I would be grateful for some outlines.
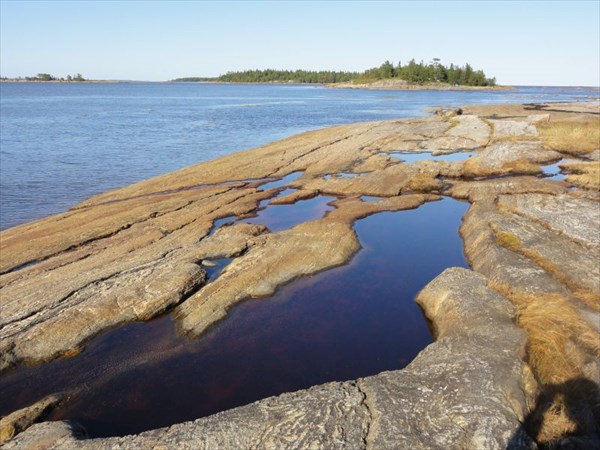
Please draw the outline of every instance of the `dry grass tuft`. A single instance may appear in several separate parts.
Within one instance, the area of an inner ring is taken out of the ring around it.
[[[520,252],[522,248],[522,244],[519,238],[514,234],[510,232],[502,231],[495,232],[495,237],[498,244],[514,252]]]
[[[505,248],[521,255],[531,260],[568,288],[573,296],[581,301],[592,310],[600,312],[600,297],[598,294],[582,288],[577,281],[569,277],[554,263],[544,258],[536,251],[523,245],[518,236],[510,232],[501,230],[496,224],[490,224],[495,239],[498,244]]]
[[[570,121],[566,120],[556,121],[551,121],[546,123],[538,124],[539,135],[547,149],[577,154],[584,154],[600,148],[600,118],[596,117],[591,117],[581,121]]]
[[[594,355],[600,358],[600,343],[598,333],[586,322],[582,318],[574,305],[561,295],[555,294],[537,295],[511,292],[508,296],[517,308],[517,323],[528,332],[529,338],[528,346],[529,354],[529,361],[539,381],[543,384],[555,384],[564,382],[572,378],[583,375],[578,368],[582,366],[581,361],[581,356],[573,346],[568,345],[569,341],[580,345]]]
[[[547,386],[538,398],[535,408],[526,421],[526,427],[530,433],[543,448],[563,448],[564,438],[573,443],[577,443],[582,445],[567,446],[567,448],[587,448],[586,439],[598,432],[597,421],[600,403],[600,390],[596,384],[584,378],[576,378],[565,383]],[[591,440],[587,440],[588,445]]]
[[[600,392],[597,385],[589,380],[581,370],[585,356],[579,347],[600,358],[600,337],[596,331],[582,319],[576,308],[569,300],[558,294],[531,294],[513,291],[508,285],[495,284],[490,286],[510,299],[517,309],[517,324],[528,332],[528,361],[541,387],[541,392],[526,424],[529,433],[540,444],[551,447],[566,436],[589,436],[598,432],[596,425],[600,416]]]
[[[591,309],[595,311],[600,312],[600,296],[592,292],[586,290],[580,289],[576,289],[572,291],[572,295],[583,303]]]
[[[573,184],[586,189],[600,191],[600,161],[594,161],[590,162],[566,162],[559,165],[569,173],[567,176],[567,181]]]

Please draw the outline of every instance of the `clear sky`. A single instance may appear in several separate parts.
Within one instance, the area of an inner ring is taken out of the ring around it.
[[[361,71],[380,64],[387,59],[395,63],[412,59],[428,61],[437,56],[444,64],[466,62],[496,78],[500,84],[527,85],[581,85],[596,86],[600,84],[600,1],[548,1],[392,2],[331,2],[309,1],[298,2],[88,1],[22,1],[0,0],[0,74],[7,77],[26,76],[44,72],[59,76],[81,72],[86,78],[103,79],[166,80],[186,76],[215,76],[229,71],[256,68],[351,70]]]

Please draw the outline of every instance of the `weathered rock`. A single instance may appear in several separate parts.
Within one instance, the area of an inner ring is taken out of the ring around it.
[[[452,180],[450,188],[445,191],[445,194],[461,199],[468,199],[471,203],[484,200],[493,200],[502,194],[544,193],[551,194],[558,194],[568,192],[567,184],[530,176],[511,176],[478,181],[471,181],[467,182],[458,180]]]
[[[360,380],[358,384],[365,394],[373,419],[367,442],[372,448],[505,448],[509,442],[518,442],[521,448],[526,447],[528,441],[520,430],[520,423],[527,411],[522,385],[523,381],[522,359],[526,335],[513,324],[514,310],[508,301],[488,288],[484,277],[468,270],[453,268],[444,272],[423,289],[416,299],[435,326],[437,341],[423,351],[406,369]]]
[[[0,238],[2,314],[0,318],[0,369],[75,353],[88,338],[113,326],[136,320],[146,320],[176,306],[182,330],[197,335],[225,314],[229,307],[241,299],[268,295],[284,282],[347,262],[359,246],[352,228],[354,220],[379,212],[413,208],[444,193],[473,202],[461,229],[469,261],[484,277],[460,270],[447,273],[420,296],[423,308],[439,330],[439,339],[403,371],[383,374],[355,382],[336,383],[269,400],[194,422],[127,438],[75,442],[71,431],[60,424],[38,424],[7,445],[59,441],[66,446],[186,446],[191,438],[206,446],[337,447],[395,447],[399,441],[412,448],[498,447],[523,440],[517,424],[525,412],[520,391],[522,343],[504,300],[484,285],[500,291],[519,307],[518,321],[529,331],[529,357],[538,377],[545,374],[541,355],[545,335],[563,335],[554,348],[569,358],[570,372],[595,380],[597,365],[598,279],[598,194],[591,182],[597,162],[571,164],[569,181],[586,189],[569,190],[569,183],[528,176],[505,176],[513,174],[540,174],[540,164],[559,160],[563,155],[543,148],[543,130],[557,119],[590,123],[598,105],[561,104],[465,108],[463,115],[357,124],[313,131],[96,196],[68,212],[4,231]],[[246,217],[271,198],[273,204],[288,204],[325,193],[340,197],[326,217],[272,234],[265,226],[235,223],[213,230],[216,219]],[[392,151],[451,153],[465,149],[477,150],[478,155],[465,162],[424,162],[404,164],[384,153]],[[300,189],[291,195],[273,199],[284,188],[262,189],[263,182],[301,171],[305,173],[287,186]],[[202,260],[235,258],[219,277],[206,285]],[[544,332],[537,335],[527,320],[544,323]],[[382,196],[382,200],[363,203],[360,195]],[[358,174],[352,178],[323,176],[346,172]],[[575,154],[583,153],[574,142],[568,149]],[[545,308],[554,308],[550,318],[541,316]],[[490,302],[484,311],[474,298]],[[591,146],[585,154],[595,157]],[[499,175],[503,178],[472,179]]]
[[[600,230],[597,226],[600,222],[600,209],[598,203],[590,200],[574,198],[567,195],[524,194],[512,196],[503,196],[499,201],[500,207],[541,223],[553,232],[565,235],[591,249],[598,249],[600,245]]]
[[[501,120],[489,120],[493,128],[493,134],[495,139],[500,139],[519,136],[520,137],[532,137],[537,135],[537,129],[531,122],[542,120],[538,118],[534,119],[529,118],[529,121]]]
[[[0,444],[9,440],[19,433],[30,427],[34,423],[42,419],[46,413],[62,400],[63,395],[50,395],[32,405],[14,412],[0,419]]]
[[[465,252],[472,267],[486,276],[493,287],[508,296],[519,307],[519,322],[529,333],[529,354],[538,378],[544,383],[561,384],[579,376],[600,384],[600,366],[598,362],[600,334],[600,282],[598,266],[600,237],[597,226],[599,222],[597,202],[568,195],[531,194],[523,193],[476,201],[466,214],[460,231],[465,243]],[[582,434],[593,432],[579,424],[575,424]],[[594,410],[593,404],[580,408]],[[569,417],[562,417],[561,421],[569,423]]]
[[[268,236],[263,245],[252,248],[249,252],[233,261],[223,272],[220,277],[186,300],[176,311],[176,316],[179,320],[183,332],[198,335],[218,320],[225,316],[227,310],[235,303],[247,298],[263,297],[272,294],[278,286],[298,277],[343,264],[360,248],[352,228],[346,225],[323,219],[296,226],[290,230],[285,230]]]
[[[527,256],[567,286],[571,286],[574,290],[583,289],[600,299],[600,267],[597,263],[600,259],[600,249],[591,249],[586,247],[564,234],[549,231],[547,222],[530,220],[530,217],[519,215],[523,211],[519,209],[515,214],[509,214],[489,224],[496,236],[514,237],[509,244],[512,250]],[[508,203],[514,205],[516,196],[503,196],[498,199],[498,205],[501,210]],[[570,202],[574,200],[567,196],[565,202]],[[578,214],[583,215],[586,210],[582,209]],[[536,204],[536,200],[530,200],[530,204]]]
[[[315,197],[319,195],[319,191],[315,190],[299,190],[284,196],[278,197],[270,201],[268,205],[277,205],[292,204],[298,201],[310,199]]]
[[[133,226],[108,238],[92,242],[75,251],[78,257],[69,259],[69,255],[61,254],[42,263],[3,276],[2,298],[3,302],[0,320],[0,371],[25,361],[42,361],[61,355],[77,352],[82,342],[107,328],[133,320],[147,320],[174,306],[200,287],[205,282],[205,272],[196,262],[202,259],[220,257],[238,253],[248,246],[248,241],[262,229],[253,226],[236,228],[224,239],[215,238],[205,243],[200,239],[207,235],[215,218],[252,210],[258,201],[268,194],[252,191],[216,195],[197,205],[188,205],[186,210],[166,214]]]
[[[520,425],[527,411],[522,387],[523,379],[522,358],[526,335],[513,324],[513,308],[507,300],[488,288],[484,277],[468,270],[455,268],[444,272],[419,294],[418,301],[436,327],[438,340],[427,348],[404,370],[384,373],[352,382],[332,383],[263,400],[209,417],[131,436],[116,438],[81,440],[69,434],[67,425],[61,422],[35,425],[8,444],[6,448],[28,448],[40,442],[52,442],[53,448],[70,449],[168,448],[223,449],[280,448],[350,449],[381,448],[447,449],[452,448],[506,448],[509,442],[516,448],[530,448],[532,443],[523,432]]]
[[[473,115],[460,115],[452,119],[454,126],[447,131],[444,136],[434,138],[428,141],[424,147],[435,154],[453,152],[460,150],[473,150],[485,146],[489,142],[490,136],[490,127],[478,117]]]
[[[533,174],[541,172],[539,164],[548,163],[560,159],[561,155],[556,152],[543,149],[539,143],[535,142],[496,142],[481,150],[477,156],[466,161],[463,167],[463,173],[465,176],[476,177],[510,174]]]
[[[232,262],[217,279],[186,300],[175,310],[181,331],[188,334],[199,335],[217,321],[223,318],[230,307],[243,299],[264,297],[272,294],[280,286],[298,277],[312,274],[345,263],[360,247],[352,226],[353,220],[381,211],[415,208],[426,201],[435,199],[435,196],[414,195],[366,203],[359,200],[337,202],[337,209],[322,219],[304,223],[296,226],[292,229],[266,235],[260,245],[253,246],[249,251]]]

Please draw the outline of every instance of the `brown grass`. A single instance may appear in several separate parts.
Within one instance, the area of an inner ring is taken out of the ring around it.
[[[505,295],[517,307],[517,324],[528,332],[527,346],[529,363],[542,388],[542,394],[537,400],[532,416],[540,416],[533,419],[537,425],[529,432],[540,444],[550,444],[572,433],[579,435],[593,434],[598,405],[587,397],[578,400],[576,406],[565,407],[568,400],[581,395],[575,391],[582,383],[576,380],[585,380],[585,375],[581,370],[585,356],[578,348],[579,347],[600,358],[600,337],[596,331],[582,319],[574,305],[559,294],[531,294],[513,291],[508,285],[495,284],[491,287]],[[592,394],[596,395],[597,387],[594,383],[589,383]],[[544,397],[549,391],[552,395]]]
[[[573,184],[586,189],[600,191],[600,161],[594,161],[590,162],[566,162],[559,165],[569,173],[567,176],[567,181]]]
[[[514,252],[520,252],[522,248],[522,244],[519,238],[514,234],[510,232],[502,231],[495,231],[494,229],[495,233],[495,237],[498,244]]]
[[[525,247],[517,236],[513,233],[501,230],[494,224],[490,224],[496,242],[500,245],[531,260],[550,274],[569,289],[574,297],[578,299],[591,309],[600,313],[600,296],[597,294],[581,287],[577,282],[569,277],[556,265],[542,256],[536,251],[530,248]]]
[[[600,357],[600,346],[599,335],[588,323],[584,321],[574,305],[561,295],[557,294],[536,295],[523,293],[509,292],[508,297],[517,308],[517,323],[529,333],[528,349],[529,353],[529,361],[539,381],[543,384],[553,384],[562,383],[572,378],[583,375],[578,368],[582,366],[581,361],[582,355],[572,346],[566,346],[569,341],[580,345],[595,356]]]
[[[553,150],[577,154],[584,154],[600,148],[600,118],[593,117],[578,121],[569,120],[552,121],[537,125],[539,133],[545,148]]]

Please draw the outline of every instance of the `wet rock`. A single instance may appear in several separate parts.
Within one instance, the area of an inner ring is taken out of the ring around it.
[[[63,399],[64,395],[58,394],[46,397],[32,405],[14,412],[0,419],[0,444],[12,439],[14,436],[30,427],[34,423],[41,420],[48,412],[52,408]]]
[[[484,277],[468,270],[455,268],[446,270],[419,294],[418,301],[437,329],[437,341],[428,347],[404,370],[389,372],[351,382],[330,383],[305,390],[270,398],[205,418],[131,436],[104,439],[78,440],[63,422],[35,425],[15,438],[6,448],[26,448],[44,440],[61,449],[178,448],[211,449],[289,448],[346,449],[385,448],[443,449],[450,448],[506,448],[509,442],[518,448],[533,448],[531,440],[522,432],[520,423],[526,412],[525,397],[522,390],[523,378],[522,356],[524,351],[525,334],[513,324],[513,308],[507,300],[488,288]]]
[[[318,220],[299,225],[291,229],[268,235],[262,245],[253,247],[247,253],[233,261],[218,278],[196,294],[187,299],[176,311],[182,331],[196,335],[200,334],[211,325],[225,316],[227,310],[235,303],[247,298],[256,298],[272,294],[278,286],[298,277],[343,264],[360,248],[354,232],[348,225],[326,220]]]

